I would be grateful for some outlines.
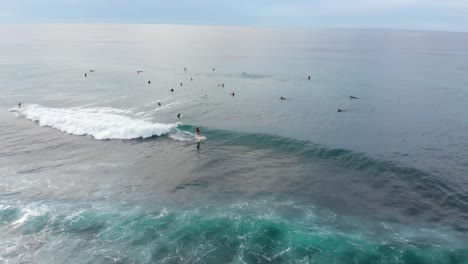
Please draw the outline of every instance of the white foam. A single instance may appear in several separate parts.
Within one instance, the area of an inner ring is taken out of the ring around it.
[[[30,208],[33,206],[26,208],[22,209],[22,210],[24,213],[22,217],[11,223],[12,228],[16,228],[22,225],[27,219],[31,217],[40,216],[45,214],[47,210],[43,207],[35,208]]]
[[[92,113],[102,113],[121,114],[127,114],[131,113],[133,109],[126,110],[113,108],[111,107],[104,107],[86,108],[79,107],[77,108],[71,108],[71,110],[78,110],[83,112]]]
[[[30,105],[16,109],[19,114],[30,120],[38,122],[42,126],[46,126],[54,128],[66,133],[76,135],[89,135],[99,140],[108,139],[125,139],[146,138],[154,136],[159,136],[171,132],[178,124],[169,124],[153,123],[146,121],[131,118],[120,114],[126,111],[113,110],[98,108],[70,108],[66,109],[58,108],[50,108],[37,105]]]
[[[175,140],[182,141],[194,141],[195,135],[189,132],[185,131],[175,130],[174,132],[169,135],[169,137]]]

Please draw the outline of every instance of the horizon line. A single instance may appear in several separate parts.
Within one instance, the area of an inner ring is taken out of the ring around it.
[[[451,33],[468,33],[468,31],[453,30],[445,29],[436,29],[414,28],[405,28],[375,27],[348,27],[326,26],[310,26],[306,25],[302,26],[294,25],[264,25],[220,24],[212,24],[202,23],[198,24],[170,23],[171,22],[166,23],[162,22],[156,23],[149,22],[129,21],[122,22],[114,21],[88,21],[90,22],[78,21],[74,22],[70,21],[55,22],[45,21],[41,21],[37,22],[0,22],[0,26],[9,25],[150,25],[173,26],[182,26],[205,27],[229,27],[236,28],[234,27],[243,28],[278,29],[298,29],[321,30],[370,30],[401,31],[418,32]]]

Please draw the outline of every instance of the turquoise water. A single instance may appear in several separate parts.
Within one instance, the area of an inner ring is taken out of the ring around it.
[[[2,138],[0,145],[0,262],[11,263],[468,263],[468,180],[468,122],[465,111],[468,94],[468,35],[464,33],[360,30],[324,30],[138,25],[2,25],[0,32],[11,37],[0,40],[0,46],[5,53],[0,62],[0,114]],[[196,125],[207,139],[197,146],[194,136]]]

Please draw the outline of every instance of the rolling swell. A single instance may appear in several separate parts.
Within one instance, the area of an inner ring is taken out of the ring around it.
[[[385,219],[385,208],[399,209],[400,213],[410,218],[392,220],[411,222],[418,220],[429,222],[445,223],[455,230],[463,232],[468,230],[468,196],[461,187],[451,183],[444,175],[436,175],[414,168],[402,166],[391,161],[383,161],[369,157],[364,154],[354,152],[350,150],[329,148],[306,141],[297,140],[273,135],[257,133],[244,133],[203,128],[203,133],[208,139],[210,143],[222,146],[241,146],[256,150],[261,149],[269,151],[269,155],[280,159],[284,157],[297,159],[297,167],[301,164],[319,165],[323,167],[325,171],[333,171],[332,176],[322,175],[314,175],[312,172],[294,176],[298,187],[290,191],[291,194],[297,195],[302,192],[306,195],[315,197],[313,191],[324,192],[321,188],[332,184],[336,187],[343,187],[342,191],[334,195],[346,200],[351,198],[354,206],[370,207],[369,210],[375,210]],[[178,130],[193,131],[194,127],[186,125],[179,125]],[[311,182],[310,178],[320,178],[320,181],[326,183]],[[287,175],[280,180],[286,182],[291,180]],[[354,192],[350,190],[363,190],[360,192]]]

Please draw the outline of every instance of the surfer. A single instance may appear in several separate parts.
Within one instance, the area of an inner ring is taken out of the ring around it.
[[[344,112],[346,110],[340,109],[339,108],[337,112]]]
[[[21,108],[21,103],[18,103],[18,108]]]
[[[215,68],[213,68],[212,71],[215,71]]]
[[[223,82],[221,86],[224,88],[224,84]]]
[[[349,99],[360,99],[357,97],[353,96],[349,96]]]
[[[89,70],[90,73],[95,72],[95,70]]]
[[[311,78],[310,74],[308,77],[308,80],[312,79]]]
[[[179,114],[178,112],[177,118],[180,118],[181,116],[180,112]]]
[[[191,76],[190,81],[193,81],[193,78]]]
[[[161,102],[158,102],[158,106],[161,106]]]
[[[180,86],[182,86],[183,85],[181,81]]]
[[[280,99],[281,100],[286,100],[286,98],[281,96]]]
[[[137,70],[137,74],[142,73],[140,72],[144,72],[141,70]]]
[[[149,79],[148,84],[151,84],[151,81]]]
[[[235,93],[233,92],[229,95],[235,96]]]
[[[196,127],[196,133],[197,137],[200,137],[201,136],[199,127]]]
[[[84,76],[87,77],[87,74],[85,72]]]
[[[184,67],[184,71],[187,71],[186,68],[187,67]]]
[[[170,91],[173,92],[174,92],[174,89],[172,87]]]

